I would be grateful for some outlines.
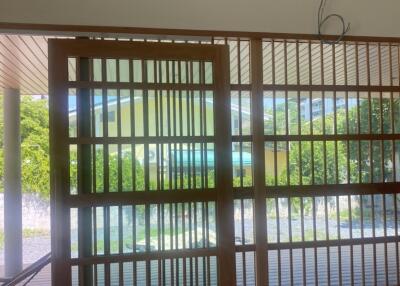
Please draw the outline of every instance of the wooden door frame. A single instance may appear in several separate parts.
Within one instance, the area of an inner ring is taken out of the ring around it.
[[[70,238],[69,229],[70,221],[69,208],[82,206],[86,204],[93,205],[108,201],[105,196],[93,194],[84,194],[80,200],[69,194],[68,184],[69,178],[68,164],[69,160],[68,152],[70,143],[68,131],[68,88],[72,86],[68,82],[68,57],[101,57],[132,58],[136,52],[152,59],[172,59],[197,60],[212,60],[214,64],[215,94],[215,105],[214,110],[218,112],[218,117],[215,121],[215,133],[216,173],[216,194],[208,194],[215,197],[216,204],[218,271],[218,280],[220,285],[236,285],[233,210],[233,188],[232,183],[230,123],[229,52],[227,46],[219,45],[174,44],[166,43],[149,43],[114,41],[82,40],[58,40],[51,39],[49,43],[49,93],[50,127],[51,213],[52,239],[52,269],[53,285],[70,285],[72,260],[69,256]],[[119,193],[110,196],[111,203],[130,203],[146,199],[146,194],[129,193],[129,196]],[[162,199],[180,202],[196,199],[196,190],[193,195],[189,193],[175,193],[171,199],[164,195]],[[95,256],[83,259],[89,264],[99,262]],[[90,87],[84,82],[76,81],[76,88]],[[100,260],[106,263],[113,260],[109,256],[109,260]]]

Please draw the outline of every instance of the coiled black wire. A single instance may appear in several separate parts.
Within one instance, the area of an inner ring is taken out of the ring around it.
[[[335,13],[327,15],[328,16],[324,17],[324,11],[326,4],[326,0],[321,0],[318,12],[318,36],[321,41],[326,44],[330,44],[333,45],[339,43],[348,32],[350,29],[350,23],[347,24],[347,27],[344,18],[340,15]],[[342,26],[342,32],[338,37],[337,39],[332,41],[323,39],[323,35],[321,31],[322,30],[322,26],[331,18],[336,18],[341,22]]]

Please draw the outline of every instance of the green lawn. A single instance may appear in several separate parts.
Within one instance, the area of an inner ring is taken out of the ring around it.
[[[23,238],[40,237],[46,236],[50,236],[50,232],[48,230],[40,229],[32,229],[28,228],[30,229],[23,229]],[[4,245],[4,230],[0,230],[0,249],[3,249]]]

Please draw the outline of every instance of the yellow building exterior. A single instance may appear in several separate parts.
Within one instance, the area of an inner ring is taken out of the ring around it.
[[[104,137],[104,110],[107,110],[107,129],[108,137],[118,137],[120,132],[120,137],[128,137],[159,136],[163,137],[174,136],[214,136],[214,129],[213,92],[209,91],[202,94],[198,91],[181,91],[148,91],[146,101],[145,96],[141,90],[135,90],[131,98],[129,90],[120,90],[119,95],[116,90],[107,90],[107,96],[103,97],[103,90],[94,90],[92,98],[92,117],[95,121],[92,125],[92,134],[97,137]],[[203,153],[203,160],[208,157],[208,167],[212,168],[214,147],[212,143],[208,143],[202,150],[200,144],[196,144],[195,149],[187,143],[180,146],[164,144],[158,146],[158,159],[156,144],[149,144],[149,172],[154,175],[161,166],[165,169],[164,174],[168,175],[169,157],[169,152],[181,152],[188,153],[188,148],[190,155],[185,159],[195,161],[194,157],[202,155],[196,153]],[[252,177],[252,152],[250,143],[243,143],[240,153],[239,144],[233,143],[232,149],[233,171],[233,177]],[[274,148],[266,144],[265,151],[266,177],[274,177]],[[70,136],[76,136],[76,108],[73,103],[76,99],[76,94],[71,94],[69,118],[70,124]],[[277,150],[277,168],[278,176],[286,167],[286,150]],[[144,144],[135,144],[135,158],[140,164],[144,164],[145,151]],[[236,129],[233,122],[238,121],[239,109],[232,105],[232,129]],[[144,109],[147,104],[148,116],[148,134],[144,134],[145,128]],[[250,112],[242,108],[242,117],[241,121],[250,124],[249,120],[243,119],[250,116]],[[241,128],[251,130],[251,126]],[[130,147],[122,145],[122,153],[125,147]],[[102,102],[106,97],[107,103]],[[114,148],[110,152],[118,150]],[[117,129],[120,124],[120,130]],[[163,158],[160,157],[163,152]]]

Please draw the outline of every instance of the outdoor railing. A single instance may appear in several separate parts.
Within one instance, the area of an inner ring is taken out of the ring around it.
[[[7,278],[0,278],[0,283],[3,283],[2,286],[11,286],[16,285],[21,282],[24,282],[23,285],[27,285],[45,266],[51,262],[51,253],[49,253],[44,256],[35,262],[13,277]]]

